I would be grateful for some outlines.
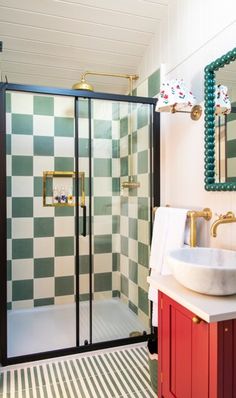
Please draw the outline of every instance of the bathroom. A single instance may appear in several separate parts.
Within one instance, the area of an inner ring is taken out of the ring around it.
[[[156,97],[160,88],[160,82],[165,79],[183,78],[188,86],[192,89],[200,105],[204,108],[204,67],[234,48],[236,28],[235,17],[235,4],[229,0],[224,8],[213,7],[211,1],[162,1],[138,1],[137,13],[142,16],[142,7],[153,7],[153,14],[158,2],[161,12],[157,33],[149,34],[149,43],[139,60],[138,65],[134,72],[139,75],[139,79],[133,82],[136,95],[142,97]],[[216,239],[210,236],[210,226],[217,217],[230,211],[236,212],[236,193],[232,191],[206,191],[204,187],[204,113],[198,121],[192,121],[188,115],[179,113],[173,114],[162,112],[160,116],[160,135],[161,139],[160,164],[160,196],[152,205],[161,206],[169,205],[178,208],[201,209],[208,207],[213,211],[212,220],[208,223],[201,222],[198,237],[198,246],[202,246],[236,250],[235,234],[236,224],[220,225]],[[60,84],[56,84],[57,70],[54,77],[51,70],[51,81],[48,75],[44,75],[44,70],[38,72],[38,84],[33,71],[33,67],[23,50],[22,63],[18,71],[14,61],[18,46],[27,44],[26,32],[8,33],[8,25],[20,20],[22,25],[27,24],[38,26],[37,21],[30,18],[33,8],[23,18],[23,13],[18,16],[16,2],[1,1],[2,13],[0,30],[3,43],[3,51],[0,55],[1,69],[4,81],[6,74],[10,83],[33,84],[42,86],[70,88],[77,78],[70,79],[70,84],[61,78]],[[135,289],[140,288],[140,297],[134,295],[133,309],[140,312],[144,326],[141,331],[145,330],[149,333],[148,322],[144,316],[151,315],[146,313],[148,283],[147,285],[148,268],[141,267],[142,277],[137,282],[137,277],[132,274],[135,281]],[[119,85],[117,80],[88,76],[88,80],[95,86],[95,92],[119,93]],[[103,114],[105,106],[102,99],[91,99]],[[74,274],[69,271],[58,270],[56,277],[70,277]],[[148,218],[141,221],[141,235],[151,218],[151,214],[148,210]],[[31,45],[29,52],[35,54],[39,53],[40,39],[35,46]],[[89,278],[88,273],[83,273],[86,289],[82,294],[88,294]],[[123,293],[126,289],[128,274],[125,269],[123,280]],[[84,112],[88,114],[88,101],[81,98],[79,102],[84,104]],[[149,177],[141,173],[138,179],[143,190],[143,181]],[[86,334],[82,341],[89,340],[89,322],[87,318]],[[127,92],[127,81],[121,79],[123,94]],[[155,170],[156,185],[159,181],[159,170]],[[111,268],[102,271],[110,278]],[[83,158],[87,170],[89,169],[88,158]],[[127,5],[129,11],[136,1],[131,1]],[[54,170],[51,164],[41,170]],[[119,290],[113,287],[109,291],[109,295]],[[149,13],[149,20],[152,24],[156,23]],[[73,103],[66,108],[73,112]],[[11,52],[11,45],[15,41],[15,49]],[[83,123],[88,125],[88,118],[83,118]],[[48,16],[55,11],[49,7]],[[50,124],[50,115],[40,115],[45,116]],[[21,8],[27,9],[27,5],[25,1]],[[126,69],[122,66],[121,72],[126,74]],[[62,109],[61,113],[55,117],[64,117]],[[84,70],[89,69],[83,60]],[[71,171],[71,164],[64,169]],[[74,226],[64,225],[65,230]],[[135,331],[135,327],[130,327],[129,332]],[[90,1],[90,7],[97,7]],[[48,274],[46,278],[51,278],[53,274]],[[112,283],[117,283],[114,275]],[[73,299],[69,293],[67,300]],[[44,299],[39,295],[36,300]],[[25,94],[31,100],[30,93]],[[105,155],[101,153],[100,157],[104,159]],[[64,183],[68,188],[72,184]],[[140,105],[131,104],[134,108]],[[102,146],[100,151],[107,150]],[[104,2],[108,8],[112,6]],[[119,72],[118,64],[115,71]],[[117,196],[114,190],[115,202]],[[46,207],[48,213],[52,210]],[[82,218],[82,208],[79,214]],[[49,253],[46,258],[52,258]],[[32,273],[29,265],[28,272]],[[18,106],[22,105],[19,99]],[[97,225],[98,232],[101,226]],[[25,67],[28,77],[24,72]],[[60,5],[64,2],[56,2]],[[107,70],[105,66],[101,70]],[[117,178],[113,175],[109,178]],[[41,213],[38,217],[44,217]]]

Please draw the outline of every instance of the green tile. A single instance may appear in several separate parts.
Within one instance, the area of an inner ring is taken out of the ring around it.
[[[133,188],[129,190],[129,196],[132,197],[137,197],[138,195],[138,190],[137,188]],[[132,178],[133,182],[138,182],[138,178],[137,175],[133,175]]]
[[[80,138],[79,141],[79,157],[89,157],[89,139],[85,138]]]
[[[137,219],[131,218],[129,218],[129,238],[131,238],[135,240],[139,239],[138,238],[138,226]]]
[[[90,256],[88,255],[80,255],[79,258],[79,273],[82,274],[89,274],[90,270]]]
[[[138,152],[138,174],[148,173],[149,164],[148,163],[148,150],[143,150],[145,151]]]
[[[129,259],[129,279],[135,283],[136,285],[138,282],[138,264],[135,262]]]
[[[139,197],[138,200],[138,219],[143,220],[147,220],[148,222],[149,216],[149,199],[147,198],[143,198]]]
[[[74,276],[65,276],[61,277],[56,277],[55,280],[55,296],[59,296],[72,295],[74,294]]]
[[[86,100],[80,99],[78,101],[79,106],[78,104],[79,114],[79,118],[88,118],[89,107],[89,103],[87,99]]]
[[[94,138],[112,139],[112,122],[109,120],[94,120]]]
[[[54,275],[54,258],[37,258],[39,259],[34,259],[34,278],[40,278],[53,277]]]
[[[33,280],[19,280],[17,281],[13,281],[12,284],[12,300],[15,301],[25,300],[29,300],[33,299]]]
[[[118,177],[112,177],[112,195],[115,196],[119,196],[120,194],[120,178]]]
[[[75,214],[75,209],[72,207],[56,207],[55,210],[55,217],[63,217],[74,216]]]
[[[227,141],[226,148],[226,157],[228,158],[232,158],[236,157],[236,139],[232,139],[234,140]]]
[[[54,156],[54,138],[52,137],[38,136],[34,136],[34,155],[39,156]]]
[[[146,245],[140,242],[138,242],[138,263],[148,268],[149,264],[149,247]]]
[[[29,217],[33,217],[33,198],[12,198],[12,216],[13,218]]]
[[[128,156],[124,156],[126,157],[122,157],[121,160],[121,176],[128,176]]]
[[[133,303],[131,303],[133,302],[129,300],[128,305],[132,312],[133,311],[137,316],[138,314],[138,307]]]
[[[112,197],[94,197],[94,215],[111,215],[112,213]]]
[[[22,259],[33,258],[33,239],[13,239],[12,242],[12,258],[15,259]]]
[[[148,125],[149,121],[148,114],[148,106],[146,104],[142,104],[144,105],[139,106],[137,112],[137,128],[139,129],[147,125]]]
[[[120,120],[120,106],[119,102],[114,102],[116,103],[112,103],[112,120]]]
[[[94,292],[112,291],[112,273],[110,272],[106,272],[108,273],[102,273],[94,274]]]
[[[128,116],[124,116],[126,117],[121,118],[120,123],[120,138],[124,137],[124,136],[128,135]]]
[[[7,303],[7,310],[12,310],[12,303]],[[1,398],[3,398],[2,396]],[[7,398],[9,398],[8,396]]]
[[[12,134],[16,134],[31,135],[33,134],[33,116],[31,115],[16,114],[12,114]]]
[[[6,98],[5,96],[6,100],[6,111],[7,113],[11,113],[11,93],[6,93]]]
[[[73,137],[74,135],[74,120],[73,118],[65,117],[56,117],[54,118],[55,124],[55,136],[68,137]]]
[[[7,219],[7,239],[11,239],[12,231],[12,221],[11,219]]]
[[[11,184],[11,178],[12,177],[8,176],[6,178],[6,189],[7,197],[11,197],[12,193]]]
[[[159,69],[153,73],[153,74],[149,76],[148,81],[148,97],[153,97],[157,95],[159,93],[160,89],[160,69]]]
[[[113,215],[112,218],[112,233],[115,234],[120,233],[120,216],[118,215]]]
[[[120,156],[120,141],[118,140],[113,139],[112,142],[112,158],[119,158]]]
[[[128,216],[128,197],[121,196],[121,215],[124,216]]]
[[[128,278],[126,277],[122,274],[121,277],[121,293],[122,293],[126,296],[128,297],[129,293],[128,282]]]
[[[149,313],[149,306],[148,297],[148,293],[140,287],[138,287],[138,306],[147,316]]]
[[[6,134],[6,154],[9,155],[11,154],[11,136],[10,134]]]
[[[122,254],[128,257],[128,238],[124,236],[121,236],[121,254]]]
[[[56,237],[55,240],[55,256],[67,256],[74,255],[74,237]]]
[[[112,235],[96,235],[98,236],[94,236],[94,252],[95,254],[102,253],[112,253]]]
[[[37,217],[39,218],[34,218],[34,237],[38,238],[39,237],[47,237],[54,236],[54,218],[52,217]]]
[[[44,306],[53,305],[54,303],[54,298],[52,297],[48,298],[46,298],[36,299],[34,301],[34,307]]]
[[[55,157],[54,160],[54,166],[56,171],[73,171],[74,169],[74,158],[72,157]],[[69,178],[68,177],[68,184],[70,184],[71,186],[72,180],[71,178],[71,183]]]
[[[33,174],[33,156],[12,156],[12,175],[15,176],[32,176]]]
[[[12,279],[12,263],[9,259],[7,262],[7,281],[11,281]]]
[[[115,298],[120,298],[120,291],[116,290],[113,290],[112,293],[112,297]]]
[[[80,294],[79,297],[79,301],[81,302],[85,301],[89,301],[90,299],[90,294],[88,293],[84,293],[86,294]],[[93,299],[93,293],[92,295],[92,301]]]
[[[34,114],[39,115],[43,115],[54,116],[54,99],[53,97],[41,96],[34,96]]]
[[[120,253],[112,253],[112,271],[120,271]]]
[[[133,88],[132,95],[133,96],[137,96],[137,88],[135,88],[134,90]]]
[[[43,181],[42,177],[34,177],[34,196],[37,197],[42,197],[43,193]],[[46,181],[46,196],[52,196],[52,182],[53,182],[51,178],[47,178]]]
[[[112,160],[110,159],[96,159],[95,157],[94,162],[94,177],[111,177],[112,175]]]
[[[137,151],[137,131],[134,131],[132,134],[132,153],[136,153]]]

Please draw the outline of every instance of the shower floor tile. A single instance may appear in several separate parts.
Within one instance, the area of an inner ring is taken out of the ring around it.
[[[76,346],[76,337],[75,332],[76,328],[75,315],[75,304],[67,304],[65,305],[56,305],[39,307],[31,309],[19,310],[12,310],[8,311],[8,356],[11,357],[60,349],[72,347]],[[93,301],[92,322],[93,326],[92,330],[93,338],[93,343],[114,340],[129,337],[130,332],[135,331],[143,332],[145,327],[135,314],[123,303],[118,299]],[[80,344],[83,345],[85,340],[89,340],[89,302],[80,302]]]

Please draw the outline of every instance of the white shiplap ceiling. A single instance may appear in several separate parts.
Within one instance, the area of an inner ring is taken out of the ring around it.
[[[167,19],[168,0],[0,0],[0,38],[3,42],[3,51],[0,55],[0,69],[3,76],[7,75],[9,82],[69,88],[80,79],[80,74],[86,70],[133,74],[137,73],[138,67],[154,35],[159,34],[161,23]],[[95,86],[95,90],[102,92],[126,93],[128,84],[125,79],[89,76],[88,80]]]

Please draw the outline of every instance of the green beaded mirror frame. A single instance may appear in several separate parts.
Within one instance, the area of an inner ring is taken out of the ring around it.
[[[205,67],[204,84],[205,116],[205,184],[205,189],[208,191],[236,191],[236,182],[229,182],[219,183],[215,181],[215,104],[214,100],[215,86],[215,72],[231,62],[236,60],[236,47],[230,51]]]

